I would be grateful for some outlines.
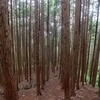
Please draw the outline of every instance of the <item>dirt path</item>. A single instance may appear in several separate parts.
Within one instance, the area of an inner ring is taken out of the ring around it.
[[[61,87],[60,80],[58,80],[57,73],[54,75],[51,71],[50,74],[50,80],[47,82],[46,83],[45,88],[44,86],[45,90],[41,90],[42,95],[41,96],[37,96],[36,93],[36,88],[33,88],[29,90],[23,91],[21,91],[19,92],[20,100],[63,100],[64,98],[63,90],[61,90]]]
[[[29,90],[25,91],[22,92],[22,95],[20,91],[20,100],[64,100],[64,93],[62,89],[61,88],[60,80],[58,78],[58,73],[56,72],[55,76],[51,71],[50,73],[50,79],[47,83],[46,81],[45,90],[41,90],[42,94],[42,96],[37,96],[36,93],[36,88],[33,88]],[[80,86],[80,90],[76,90],[76,95],[75,97],[71,97],[71,100],[100,100],[100,98],[98,98],[98,93],[97,95],[98,89],[92,87],[88,85],[84,85],[86,86],[81,87],[83,86]],[[23,95],[25,96],[22,96]]]

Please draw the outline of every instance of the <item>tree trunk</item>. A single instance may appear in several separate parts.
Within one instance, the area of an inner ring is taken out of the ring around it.
[[[26,74],[25,72],[26,76],[25,74],[26,77],[25,77],[28,82],[28,40],[27,42],[28,38],[28,33],[27,28],[28,30],[27,26],[28,28],[28,23],[27,18],[28,20],[27,15],[28,11],[27,2],[29,1],[26,0],[26,62],[25,66],[26,72],[25,70]]]
[[[64,73],[64,90],[65,100],[70,100],[70,70],[69,72],[70,66],[70,38],[69,40],[70,32],[70,25],[69,27],[70,23],[70,18],[69,14],[70,16],[69,11],[70,11],[69,8],[69,0],[62,0],[62,4],[63,14],[64,19],[63,20],[64,29],[63,38],[63,59],[61,59],[65,61],[63,61]]]
[[[76,0],[76,4],[75,15],[75,23],[74,36],[73,46],[73,50],[72,55],[73,55],[72,62],[72,88],[71,95],[75,95],[75,87],[77,72],[78,62],[78,58],[79,52],[78,54],[79,48],[79,35],[80,21],[80,0]]]
[[[93,73],[94,65],[93,67],[94,63],[94,60],[96,48],[97,36],[98,31],[97,33],[98,29],[98,25],[99,13],[99,9],[100,1],[98,0],[98,6],[97,10],[98,8],[97,13],[98,11],[97,16],[96,24],[95,37],[94,44],[93,53],[90,65],[90,83],[89,81],[90,85],[92,82],[92,77],[93,79],[92,75],[93,77]]]
[[[47,82],[49,79],[49,74],[50,62],[50,38],[49,25],[49,0],[48,1],[47,14]]]
[[[35,45],[36,43],[35,47],[35,51],[36,49],[35,54],[35,58],[36,62],[35,60],[36,66],[36,78],[37,82],[36,80],[37,86],[37,95],[41,95],[40,86],[40,72],[39,59],[39,31],[38,18],[38,0],[35,0]]]
[[[31,70],[31,33],[32,35],[31,28],[31,15],[32,11],[31,13],[32,7],[32,0],[30,0],[30,13],[29,26],[29,69],[30,81],[31,84],[31,73],[32,75]]]
[[[18,100],[18,95],[16,86],[13,72],[13,68],[11,58],[12,53],[11,52],[11,36],[8,23],[8,10],[7,5],[8,1],[6,0],[0,0],[0,34],[1,34],[0,36],[2,37],[0,41],[1,42],[2,56],[2,67],[3,71],[4,83],[4,88],[5,96],[6,100]]]
[[[45,47],[44,40],[44,0],[41,0],[41,42],[42,56],[42,69],[41,73],[42,81],[42,89],[44,89],[45,79],[45,50],[44,45]]]

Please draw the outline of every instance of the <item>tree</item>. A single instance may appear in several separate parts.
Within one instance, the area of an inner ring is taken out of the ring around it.
[[[54,42],[55,46],[54,47],[54,66],[53,64],[54,69],[54,73],[55,73],[55,69],[57,62],[57,26],[56,28],[57,24],[56,26],[57,23],[56,18],[56,14],[57,4],[57,0],[55,0],[54,5],[54,38],[55,38],[53,42]]]
[[[93,88],[95,86],[96,78],[98,66],[99,57],[100,45],[99,47],[100,43],[100,39],[99,41],[100,37],[99,36],[97,47],[96,50],[94,57],[93,71],[92,78],[92,82]],[[97,18],[96,29],[95,34],[97,34],[98,32],[98,21],[99,15],[100,5],[100,1],[98,0],[98,11],[97,15],[98,13]],[[100,34],[99,34],[99,35],[100,35]]]
[[[60,64],[61,77],[62,87],[61,87],[63,90],[64,86],[64,72],[63,59],[62,61],[64,53],[63,50],[63,44],[64,46],[63,41],[63,32],[64,34],[63,21],[64,17],[63,16],[63,8],[60,10],[62,10],[61,14],[62,12],[61,23],[61,51]]]
[[[94,64],[94,61],[96,48],[97,37],[98,31],[97,33],[98,29],[98,23],[99,13],[99,9],[100,1],[98,1],[98,6],[97,15],[96,24],[95,28],[96,26],[95,32],[95,36],[94,45],[93,52],[90,65],[90,83],[89,81],[90,85],[92,82],[92,80],[93,76],[92,78],[93,74],[94,65],[93,67]]]
[[[1,0],[0,3],[0,14],[1,12],[0,17],[0,35],[2,38],[0,40],[1,44],[2,56],[1,54],[2,58],[2,64],[1,64],[3,71],[3,76],[4,80],[3,85],[4,83],[4,88],[5,96],[6,100],[18,100],[17,88],[16,87],[14,76],[13,73],[14,75],[12,68],[13,68],[11,58],[12,53],[11,52],[11,36],[8,23],[8,11],[7,2],[8,4],[7,0]]]
[[[50,62],[50,53],[49,55],[50,51],[50,36],[49,23],[49,0],[47,0],[48,4],[47,11],[47,82],[49,79],[49,74]]]
[[[32,65],[31,60],[31,35],[32,37],[31,33],[32,35],[31,24],[31,16],[32,4],[32,0],[30,0],[30,13],[29,26],[29,70],[30,74],[29,72],[30,76],[30,84],[31,82],[31,73],[32,75],[31,70],[31,63]]]
[[[42,56],[42,69],[41,73],[42,81],[42,86],[41,84],[42,88],[43,89],[44,89],[45,79],[45,52],[44,45],[45,47],[44,40],[44,0],[41,0],[41,42]]]
[[[23,58],[23,62],[24,74],[26,72],[25,67],[26,69],[25,64],[25,60],[26,56],[25,53],[26,55],[25,48],[25,13],[24,8],[25,10],[25,5],[24,0],[23,1],[23,8],[22,6],[23,10],[22,15],[23,18],[22,23],[23,23],[22,30],[22,52],[23,50],[22,54]]]
[[[15,75],[15,62],[14,57],[15,59],[14,55],[15,57],[14,52],[14,38],[13,33],[14,35],[13,28],[13,9],[12,5],[13,1],[11,0],[10,0],[11,4],[11,34],[12,38],[11,36],[12,40],[12,54],[13,66],[13,70]]]
[[[77,73],[78,60],[78,56],[79,52],[78,54],[79,48],[79,32],[80,28],[79,30],[80,26],[80,0],[76,0],[76,4],[75,13],[75,23],[74,36],[73,45],[73,49],[72,56],[73,54],[72,63],[72,88],[71,95],[75,95],[75,85]]]
[[[35,56],[36,70],[36,76],[37,82],[36,80],[37,86],[37,95],[41,95],[40,86],[40,72],[39,59],[39,28],[38,24],[39,26],[38,21],[38,0],[35,0],[35,45],[36,43],[35,48]]]
[[[26,75],[25,75],[28,82],[28,41],[27,43],[28,37],[28,27],[27,29],[28,25],[28,19],[27,21],[28,17],[27,14],[28,16],[28,11],[27,2],[29,1],[26,0],[26,65],[25,63],[26,72],[25,70],[26,74],[25,72]]]
[[[62,4],[63,16],[64,19],[63,20],[64,33],[63,34],[63,59],[61,59],[65,61],[63,61],[64,73],[64,90],[65,100],[70,100],[70,81],[69,83],[70,79],[70,72],[69,74],[70,70],[69,72],[70,64],[70,42],[69,38],[70,34],[70,25],[69,27],[70,23],[70,19],[69,21],[70,16],[68,15],[70,15],[69,12],[69,0],[62,0]]]

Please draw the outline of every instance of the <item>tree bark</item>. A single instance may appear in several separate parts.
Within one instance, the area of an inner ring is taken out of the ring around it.
[[[50,53],[49,55],[50,51],[50,36],[49,23],[49,0],[46,2],[48,3],[47,12],[47,82],[49,79],[49,74],[50,62]]]
[[[80,0],[76,0],[76,4],[75,13],[75,23],[74,36],[73,46],[73,50],[72,55],[73,55],[72,62],[72,88],[71,95],[75,95],[75,87],[77,72],[78,62],[78,58],[79,52],[78,54],[79,48],[79,32],[80,28],[79,30],[80,26]]]
[[[12,53],[11,52],[11,38],[10,29],[8,23],[8,10],[7,5],[8,1],[6,0],[0,0],[0,34],[1,34],[0,36],[2,37],[0,41],[1,42],[2,54],[2,65],[4,80],[4,88],[5,96],[6,100],[18,100],[18,95],[16,86],[14,76],[12,64],[11,57]]]
[[[38,17],[38,0],[35,0],[35,45],[36,43],[35,48],[36,51],[35,52],[35,56],[36,70],[36,76],[37,90],[37,95],[41,95],[40,86],[40,72],[39,59],[39,30]]]
[[[70,23],[70,15],[69,10],[70,12],[69,7],[69,0],[62,0],[62,4],[63,16],[64,17],[63,22],[64,27],[63,40],[63,59],[61,59],[65,61],[63,61],[64,73],[64,90],[65,100],[70,100],[70,70],[69,72],[70,66],[70,38],[69,40],[70,33],[70,25],[69,27]]]
[[[45,47],[44,40],[44,0],[41,0],[41,42],[42,56],[42,69],[41,73],[42,81],[42,89],[44,89],[45,79],[45,50],[44,45]]]

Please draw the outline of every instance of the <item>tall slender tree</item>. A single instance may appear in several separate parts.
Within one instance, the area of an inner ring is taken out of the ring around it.
[[[75,85],[77,73],[78,60],[78,56],[79,52],[78,54],[79,48],[79,33],[80,19],[80,0],[76,0],[76,4],[75,15],[75,23],[74,36],[73,46],[73,50],[72,55],[73,55],[72,62],[72,90],[71,93],[72,91],[71,95],[75,95]]]
[[[50,62],[50,36],[49,23],[49,0],[47,0],[47,6],[48,4],[47,9],[47,82],[49,79],[49,74]]]
[[[25,69],[26,69],[25,73],[26,71],[25,76],[27,77],[25,77],[27,80],[28,82],[28,27],[27,29],[28,25],[28,15],[27,17],[28,13],[28,9],[27,4],[28,6],[28,1],[26,0],[26,60]]]
[[[92,78],[93,74],[94,65],[93,67],[94,63],[95,53],[97,40],[98,27],[98,23],[99,15],[99,9],[100,1],[98,1],[98,6],[97,10],[98,8],[97,13],[96,26],[95,32],[95,36],[94,45],[93,52],[90,65],[90,83],[89,81],[90,85],[92,82],[92,80],[93,76]]]
[[[55,69],[57,62],[57,26],[56,28],[57,24],[56,26],[57,23],[56,18],[56,14],[57,4],[57,0],[55,0],[54,5],[54,39],[55,37],[54,41],[53,41],[55,45],[54,46],[54,66],[53,64],[54,69],[54,73],[55,73]]]
[[[99,46],[100,40],[98,38],[98,42],[95,54],[94,60],[93,71],[92,78],[92,82],[93,88],[95,86],[96,78],[98,66],[99,56],[99,51],[100,47]],[[98,0],[98,12],[96,13],[98,13],[97,17],[96,30],[95,34],[98,33],[98,22],[99,24],[98,20],[99,16],[100,5],[100,1]]]
[[[64,19],[63,20],[64,33],[63,34],[63,49],[64,55],[63,53],[63,58],[64,62],[63,60],[64,72],[64,88],[65,100],[70,100],[70,81],[69,83],[70,79],[70,72],[69,74],[70,70],[69,72],[70,64],[70,38],[69,40],[70,32],[70,25],[69,27],[70,23],[70,19],[69,21],[70,16],[69,9],[70,9],[69,6],[69,0],[62,0],[62,4],[63,16]]]
[[[2,53],[1,58],[2,56],[2,66],[3,72],[4,84],[4,88],[5,96],[6,100],[13,100],[11,99],[15,100],[18,100],[18,95],[16,86],[14,76],[11,58],[12,53],[11,50],[11,44],[12,46],[11,41],[11,36],[8,23],[8,9],[7,5],[8,1],[6,0],[1,0],[0,3],[0,35],[2,38],[0,40]]]
[[[41,73],[42,81],[42,86],[41,84],[42,88],[43,89],[44,89],[45,79],[45,50],[44,46],[45,48],[44,39],[44,0],[41,0],[41,42],[42,56],[42,69]]]
[[[29,68],[30,80],[31,83],[31,73],[32,75],[31,70],[31,64],[32,66],[31,59],[31,38],[32,34],[31,25],[31,17],[32,5],[32,0],[30,0],[30,13],[29,26]]]
[[[37,81],[36,79],[37,87],[37,95],[41,95],[40,84],[40,72],[39,59],[39,30],[38,17],[38,0],[35,0],[35,45],[36,43],[35,48],[35,56],[36,70],[36,77]]]

